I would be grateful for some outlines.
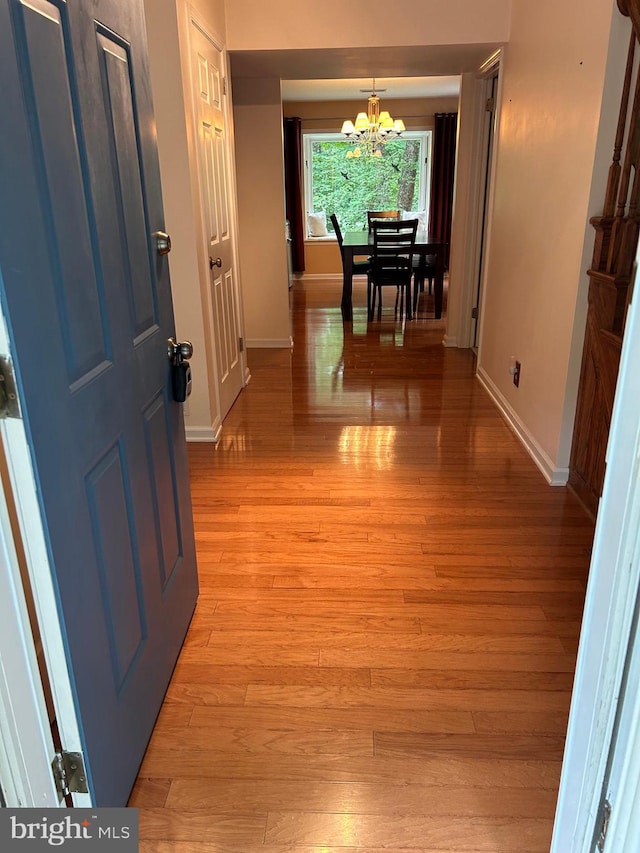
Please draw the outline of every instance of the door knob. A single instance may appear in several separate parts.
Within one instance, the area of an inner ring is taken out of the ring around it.
[[[219,257],[214,260],[212,257],[209,257],[209,263],[210,269],[213,269],[215,265],[216,266],[220,268],[222,267],[222,259]]]
[[[171,250],[171,240],[170,236],[166,233],[161,231],[156,231],[153,235],[156,239],[156,245],[157,251],[159,255],[164,255],[168,254]]]
[[[171,361],[178,364],[184,360],[189,360],[193,354],[193,344],[189,341],[178,342],[172,337],[168,339],[168,356]]]

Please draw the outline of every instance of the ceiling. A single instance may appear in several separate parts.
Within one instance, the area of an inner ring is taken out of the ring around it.
[[[364,100],[372,91],[372,78],[339,78],[341,79],[282,80],[282,100],[287,101],[315,101]],[[395,98],[405,98],[458,96],[460,88],[460,78],[456,75],[449,76],[415,77],[375,78],[375,90],[385,100],[391,100]]]
[[[421,96],[426,97],[457,95],[459,90],[458,76],[462,73],[474,71],[501,45],[492,43],[483,44],[356,48],[336,48],[301,50],[248,51],[230,51],[231,69],[234,78],[276,78],[283,81],[283,99],[299,101],[314,100],[357,100],[364,96],[360,89],[371,89],[372,77],[376,77],[376,87],[386,99]]]

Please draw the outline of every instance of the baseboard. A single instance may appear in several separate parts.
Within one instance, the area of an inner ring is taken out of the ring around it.
[[[185,430],[187,442],[215,443],[219,440],[222,424],[218,423],[216,427],[212,426],[208,427],[194,427],[186,426]]]
[[[244,342],[247,348],[285,348],[290,349],[293,345],[293,341],[291,337],[284,339],[248,339]]]
[[[342,280],[342,273],[304,273],[300,275],[298,280],[304,281],[323,280]]]
[[[338,281],[342,281],[343,277],[342,273],[303,273],[298,280],[304,281],[323,280]],[[360,279],[366,279],[366,275],[359,273],[353,275],[353,280]]]
[[[549,484],[553,486],[567,486],[569,475],[569,468],[557,468],[515,412],[499,390],[483,369],[479,367],[477,377],[509,425],[523,445]]]
[[[456,337],[445,334],[442,342],[445,347],[458,348],[458,343]]]

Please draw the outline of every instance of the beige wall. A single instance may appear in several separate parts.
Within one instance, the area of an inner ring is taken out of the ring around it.
[[[299,0],[294,5],[288,0],[271,0],[261,3],[250,0],[227,0],[227,45],[230,50],[261,50],[321,48],[427,45],[445,45],[500,42],[508,40],[511,0],[447,0],[406,0],[399,7],[391,6],[388,0],[325,0],[321,3],[309,0]]]
[[[353,120],[358,112],[366,109],[367,94],[363,94],[362,101],[345,101],[283,102],[283,115],[289,117],[296,116],[302,118],[302,131],[339,132],[343,121],[348,118]],[[417,130],[432,129],[434,124],[434,114],[438,112],[457,111],[458,97],[410,99],[390,99],[381,94],[381,109],[388,109],[394,118],[403,118],[408,130]]]
[[[337,242],[334,240],[329,241],[319,240],[316,242],[308,240],[305,243],[305,276],[316,276],[321,275],[334,276],[342,274],[342,263],[340,253]]]
[[[283,159],[283,132],[280,81],[271,79],[235,82],[233,89],[236,169],[238,198],[239,248],[243,289],[246,346],[281,347],[290,345],[290,329],[287,250],[285,235],[285,205]]]
[[[568,464],[569,443],[564,438],[574,415],[566,400],[574,401],[584,324],[585,274],[594,239],[587,219],[602,208],[603,155],[596,151],[612,14],[619,17],[614,0],[541,0],[533,5],[529,0],[514,0],[511,37],[504,58],[502,108],[499,128],[496,183],[482,321],[478,372],[519,429],[549,475],[562,479]],[[516,390],[508,371],[511,354],[522,363],[520,387]],[[614,128],[609,125],[607,148],[610,154]]]

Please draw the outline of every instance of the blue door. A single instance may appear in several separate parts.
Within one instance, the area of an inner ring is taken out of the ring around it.
[[[125,805],[195,606],[197,581],[183,418],[180,405],[172,401],[167,341],[175,334],[167,259],[158,252],[156,233],[164,227],[141,2],[127,0],[0,0],[0,82],[3,103],[0,124],[0,286],[58,600],[59,612],[84,745],[91,792],[98,806]]]

